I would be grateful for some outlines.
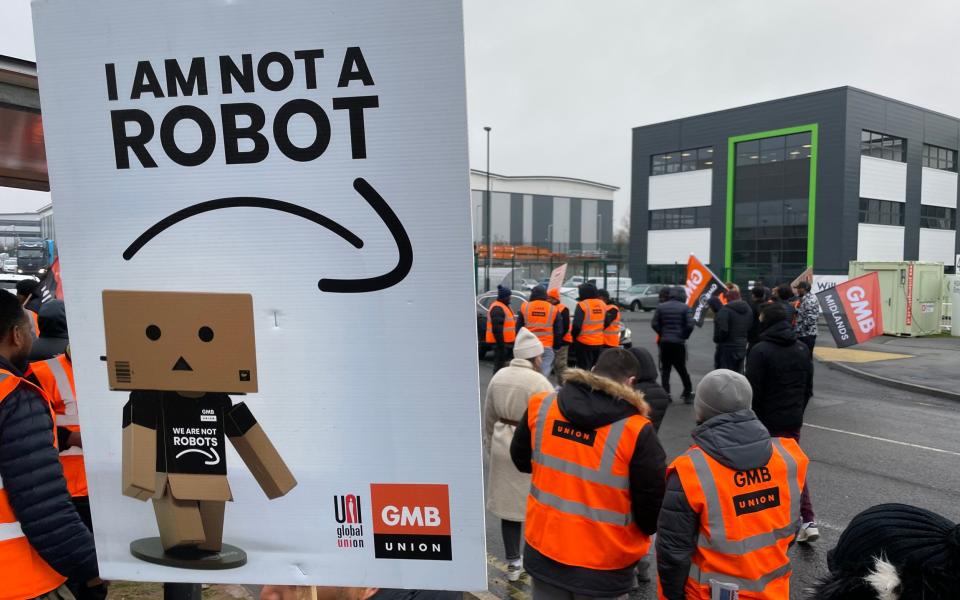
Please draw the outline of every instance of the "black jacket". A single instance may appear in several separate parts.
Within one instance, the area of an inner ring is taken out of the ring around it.
[[[746,362],[746,375],[751,384],[753,392],[753,409],[762,423],[772,432],[799,430],[803,423],[803,414],[812,391],[812,358],[809,348],[797,339],[795,331],[788,321],[780,321],[762,330],[757,344],[751,349]]]
[[[691,508],[678,476],[674,473],[667,477],[667,488],[659,518],[656,544],[657,570],[664,596],[669,600],[686,600],[684,586],[689,573],[692,558],[697,546],[701,516]],[[725,466],[738,470],[754,469],[768,464],[772,454],[772,445],[769,434],[750,409],[719,415],[698,426],[692,434],[695,443],[707,454]]]
[[[14,512],[28,541],[46,562],[63,576],[83,581],[97,577],[98,571],[93,537],[78,515],[68,492],[57,450],[53,444],[53,425],[47,401],[26,385],[21,385],[0,403],[0,477]],[[21,372],[6,359],[0,356],[0,368],[21,377]]]
[[[759,302],[751,301],[750,305],[753,317],[752,325],[748,333],[748,343],[751,347],[759,340],[760,326],[759,316],[764,302]]]
[[[558,408],[567,420],[580,428],[594,430],[637,414],[639,410],[630,402],[644,403],[636,392],[625,386],[583,370],[570,369],[565,376],[565,383],[558,393]],[[639,529],[649,536],[656,532],[656,523],[664,491],[665,454],[652,427],[645,427],[638,437],[629,465],[629,475],[632,516]],[[635,583],[634,565],[619,570],[597,570],[561,564],[542,554],[527,543],[524,556],[524,568],[535,578],[577,594],[592,596],[616,596],[628,593]],[[511,446],[511,456],[517,469],[526,473],[532,472],[532,442],[527,413],[525,412],[514,434]]]
[[[560,324],[561,333],[564,335],[571,330],[571,318],[569,309],[561,303],[557,305],[559,312],[557,320]],[[562,340],[562,334],[561,337],[561,344],[558,348],[569,344],[570,343]]]
[[[659,374],[657,366],[650,353],[645,348],[634,346],[628,349],[640,363],[640,367],[634,387],[644,394],[644,398],[650,408],[649,417],[653,424],[655,431],[659,431],[661,425],[671,401],[669,394],[658,384],[657,379]]]
[[[650,325],[660,337],[660,342],[675,343],[685,343],[692,333],[695,325],[690,308],[680,298],[683,290],[671,290],[670,299],[658,305]]]
[[[60,300],[50,300],[42,305],[38,314],[38,323],[40,331],[40,336],[34,342],[29,358],[30,362],[45,360],[64,353],[69,342],[64,303]]]
[[[753,324],[753,313],[749,304],[742,300],[735,300],[721,307],[715,316],[713,341],[719,345],[745,349],[750,329]]]
[[[553,326],[553,344],[552,348],[559,349],[562,345],[562,339],[564,331],[559,309],[561,305],[556,305],[557,311]],[[547,295],[542,289],[535,288],[531,293],[529,301],[539,300],[549,302]],[[526,326],[522,310],[516,314],[516,331],[519,335],[519,329]]]

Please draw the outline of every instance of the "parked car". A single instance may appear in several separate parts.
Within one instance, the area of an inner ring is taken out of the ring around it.
[[[636,284],[628,289],[619,300],[619,305],[632,311],[642,310],[647,312],[655,309],[659,302],[659,293],[665,286],[661,284]]]
[[[476,304],[477,312],[478,350],[479,359],[483,359],[491,348],[491,346],[485,342],[487,318],[490,306],[497,298],[497,292],[493,291],[480,294],[477,298]],[[515,315],[518,314],[522,306],[527,300],[527,296],[515,291],[513,291],[511,297],[509,304],[511,309]]]
[[[17,273],[18,266],[18,262],[17,258],[7,258],[3,260],[3,264],[2,269],[4,273]]]
[[[540,283],[534,279],[520,279],[520,289],[529,292]]]

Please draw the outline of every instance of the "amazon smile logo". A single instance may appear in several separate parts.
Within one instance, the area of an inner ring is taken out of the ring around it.
[[[344,226],[321,214],[299,205],[275,199],[259,197],[225,197],[199,203],[182,209],[162,219],[150,227],[128,246],[122,257],[129,262],[149,242],[166,230],[187,219],[213,211],[236,208],[255,208],[282,212],[310,221],[340,237],[355,249],[360,250],[364,245],[363,240]],[[373,292],[389,288],[401,282],[410,272],[413,262],[413,251],[410,239],[400,219],[374,187],[363,178],[355,178],[353,188],[367,203],[384,224],[391,235],[397,247],[397,263],[393,268],[377,276],[354,279],[320,278],[317,285],[320,291],[330,293],[362,293]]]
[[[179,460],[183,456],[195,453],[205,457],[204,464],[210,466],[220,464],[221,458],[216,448],[219,444],[218,428],[190,428],[174,427],[172,431],[172,444],[175,450],[179,448],[184,448],[175,454],[175,458]]]

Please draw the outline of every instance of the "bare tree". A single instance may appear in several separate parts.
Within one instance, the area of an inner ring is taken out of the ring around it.
[[[630,218],[629,214],[622,217],[614,234],[613,239],[616,253],[620,256],[626,256],[629,250],[630,230]]]

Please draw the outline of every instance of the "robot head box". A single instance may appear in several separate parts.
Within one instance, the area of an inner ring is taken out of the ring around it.
[[[115,390],[155,390],[196,392],[257,393],[257,378],[252,296],[248,294],[103,290],[102,295],[110,389]]]

